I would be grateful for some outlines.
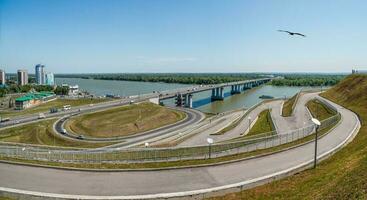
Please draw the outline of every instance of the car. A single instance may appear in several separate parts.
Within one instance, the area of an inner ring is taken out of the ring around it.
[[[64,105],[63,108],[64,111],[70,110],[71,109],[71,105]]]
[[[67,133],[66,129],[62,129],[61,132],[62,134],[66,134]]]
[[[78,134],[77,139],[82,140],[84,139],[84,136],[83,135],[79,135]]]
[[[54,107],[52,108],[50,108],[50,113],[57,113],[58,111],[58,109]]]
[[[39,113],[38,119],[44,119],[45,117],[45,116],[43,113]]]
[[[0,122],[1,120],[1,122],[5,122],[10,121],[10,118],[1,118]]]

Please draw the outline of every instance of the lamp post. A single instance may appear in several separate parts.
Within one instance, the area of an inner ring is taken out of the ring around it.
[[[316,168],[317,160],[317,147],[318,133],[318,129],[321,124],[319,120],[315,118],[312,118],[312,121],[315,125],[315,145],[314,160],[314,164],[313,168],[315,169]]]
[[[209,151],[208,150],[209,154],[209,159],[211,159],[211,144],[214,142],[212,138],[207,138],[208,145]]]

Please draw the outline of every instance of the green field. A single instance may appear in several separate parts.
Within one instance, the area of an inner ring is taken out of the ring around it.
[[[77,106],[92,104],[108,101],[110,99],[98,99],[82,98],[80,99],[58,99],[45,103],[39,105],[34,107],[23,110],[11,110],[9,109],[0,111],[0,115],[2,118],[7,117],[12,117],[24,115],[34,114],[42,112],[49,112],[50,108],[55,108],[53,107],[60,109],[65,105],[71,105],[72,107]]]
[[[74,133],[96,137],[109,137],[129,135],[150,130],[180,121],[185,117],[184,113],[151,103],[142,103],[138,104],[134,104],[120,107],[98,112],[83,115],[70,119],[65,126]]]
[[[249,132],[246,136],[252,136],[264,133],[266,133],[274,131],[274,129],[272,125],[272,121],[269,108],[260,113],[256,122],[252,127]]]
[[[330,117],[334,116],[336,113],[325,105],[318,100],[316,99],[309,101],[306,106],[310,111],[313,117],[316,118],[321,121]]]
[[[366,123],[367,117],[367,84],[367,75],[350,75],[333,88],[321,95],[353,111],[358,114],[362,123],[362,126],[358,134],[352,142],[331,157],[320,163],[316,169],[307,170],[292,176],[241,192],[229,194],[221,197],[211,198],[217,200],[258,199],[326,199],[334,200],[335,199],[367,199],[367,127]]]
[[[282,111],[282,116],[284,117],[288,117],[292,115],[293,110],[293,106],[296,102],[295,103],[297,96],[297,94],[294,95],[294,96],[284,102],[283,108]]]
[[[24,143],[28,144],[45,145],[53,146],[72,147],[88,148],[105,146],[113,143],[89,143],[80,141],[76,141],[62,138],[54,134],[52,126],[56,119],[49,119],[51,120],[46,120],[29,124],[23,125],[16,127],[8,128],[0,130],[0,141],[5,142]]]
[[[0,200],[15,200],[13,198],[3,197],[0,196]]]

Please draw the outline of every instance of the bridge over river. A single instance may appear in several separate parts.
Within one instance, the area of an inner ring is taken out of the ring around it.
[[[151,98],[151,102],[152,101],[160,102],[158,101],[171,98],[175,98],[176,106],[184,106],[192,109],[192,100],[193,94],[210,90],[212,91],[211,96],[212,101],[220,100],[224,100],[224,87],[231,87],[231,94],[238,94],[245,90],[253,88],[266,83],[274,79],[275,78],[262,78],[260,79],[254,79],[234,82],[224,83],[211,85],[207,85],[193,86],[186,88],[182,88],[174,90],[165,91],[161,91],[156,99]]]

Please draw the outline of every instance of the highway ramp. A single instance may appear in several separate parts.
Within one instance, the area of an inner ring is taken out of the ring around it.
[[[126,199],[135,198],[161,197],[186,195],[209,191],[222,189],[234,185],[244,184],[283,173],[306,164],[312,163],[314,147],[313,142],[308,144],[270,155],[227,164],[203,167],[153,171],[155,170],[139,171],[109,172],[96,172],[64,170],[47,168],[16,165],[0,163],[0,185],[2,190],[18,189],[18,192],[35,191],[49,193],[46,195],[67,194],[72,195],[73,198],[99,198],[101,199],[113,196]],[[319,140],[319,146],[318,157],[335,150],[350,140],[360,127],[360,123],[357,116],[352,112],[331,102],[329,102],[337,108],[342,117],[340,123],[328,134],[323,137]]]

